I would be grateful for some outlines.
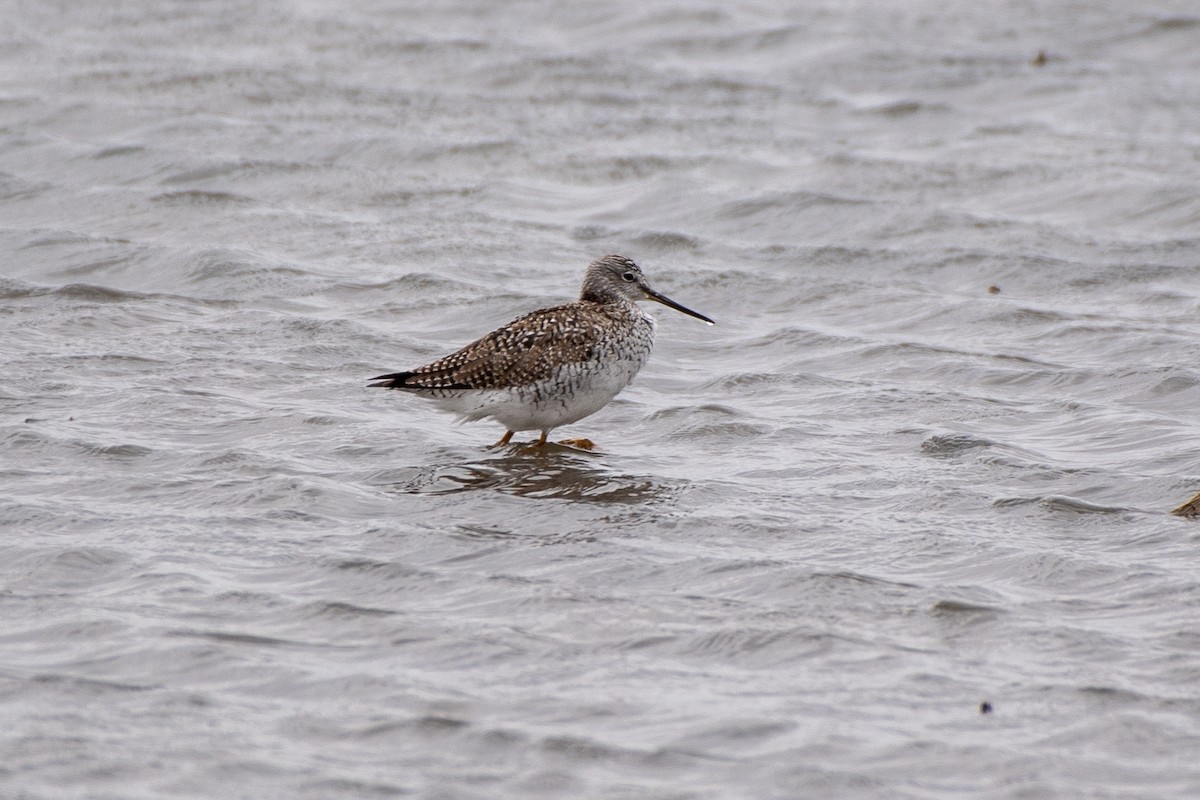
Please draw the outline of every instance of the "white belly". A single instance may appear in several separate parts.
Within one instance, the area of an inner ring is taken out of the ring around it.
[[[544,431],[575,422],[600,410],[629,384],[648,359],[652,342],[652,328],[634,343],[626,342],[620,353],[600,353],[598,358],[588,362],[566,365],[549,379],[536,383],[512,388],[466,391],[433,399],[439,407],[457,414],[463,422],[489,418],[494,419],[512,431]]]

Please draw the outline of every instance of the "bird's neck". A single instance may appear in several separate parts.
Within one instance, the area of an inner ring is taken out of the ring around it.
[[[579,299],[583,301],[606,305],[611,304],[629,305],[631,301],[602,284],[585,282],[582,288]]]

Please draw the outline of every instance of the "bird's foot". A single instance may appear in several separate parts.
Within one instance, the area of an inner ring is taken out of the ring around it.
[[[584,438],[577,438],[575,439],[568,439],[557,442],[560,445],[587,451],[594,451],[595,445],[590,439]]]
[[[514,431],[508,430],[501,439],[494,444],[493,447],[499,447],[507,445],[511,440],[514,434]]]
[[[541,432],[539,438],[535,441],[530,442],[526,444],[519,445],[518,449],[524,451],[533,452],[540,451],[547,443],[547,436],[548,432]],[[513,435],[513,431],[508,431],[498,444],[507,444]]]

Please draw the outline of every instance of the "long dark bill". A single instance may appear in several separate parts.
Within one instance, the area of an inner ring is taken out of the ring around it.
[[[651,289],[646,289],[647,297],[678,311],[701,320],[710,325],[715,325],[715,322],[711,319],[680,304]]]

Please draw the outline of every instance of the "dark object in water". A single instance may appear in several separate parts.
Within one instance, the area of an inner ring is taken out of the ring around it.
[[[1179,516],[1193,518],[1200,517],[1200,493],[1198,493],[1188,501],[1171,511],[1171,514]]]

